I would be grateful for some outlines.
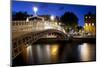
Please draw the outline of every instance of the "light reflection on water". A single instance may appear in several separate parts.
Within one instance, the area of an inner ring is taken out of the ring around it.
[[[80,60],[82,60],[82,61],[90,61],[93,56],[94,56],[95,53],[94,51],[95,50],[95,47],[93,47],[94,46],[88,43],[84,43],[78,46],[78,49],[79,49]],[[94,53],[94,54],[93,54]]]
[[[33,58],[32,47],[30,44],[27,48],[27,61],[28,63],[32,63],[33,62]]]
[[[60,45],[54,44],[52,45],[51,46],[51,58],[53,63],[56,63],[58,58],[58,54],[59,46]]]
[[[27,48],[22,55],[23,55],[24,59],[22,60],[23,64],[23,65],[34,64],[38,64],[53,63],[68,62],[73,62],[88,61],[94,61],[95,59],[95,50],[96,52],[95,47],[96,47],[95,44],[86,43],[78,44],[73,43],[61,44],[55,43],[53,44],[36,44],[28,46]],[[16,58],[20,60],[22,57],[21,57]],[[17,62],[18,62],[17,60],[16,63],[14,64],[18,64]],[[19,64],[20,66],[21,64],[21,63]],[[28,60],[25,60],[26,59]]]
[[[36,47],[37,58],[39,59],[37,59],[38,63],[49,63],[50,61],[50,46],[48,44],[44,46],[38,44]]]

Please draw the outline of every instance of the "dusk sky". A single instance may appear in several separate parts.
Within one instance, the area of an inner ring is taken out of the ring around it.
[[[33,2],[18,1],[13,1],[12,4],[12,11],[17,12],[21,11],[24,12],[26,11],[28,14],[34,14],[33,9],[32,11],[32,7],[36,6],[37,8],[38,6],[38,13],[37,11],[38,15],[50,15],[59,16],[59,17],[64,14],[64,13],[70,11],[68,12],[72,12],[78,17],[79,21],[78,20],[79,25],[83,26],[84,24],[84,15],[88,13],[89,12],[94,13],[92,14],[96,14],[96,7],[94,6],[78,5],[74,5],[70,4],[71,5],[67,4],[61,4],[55,3],[57,4],[53,3],[47,3]]]

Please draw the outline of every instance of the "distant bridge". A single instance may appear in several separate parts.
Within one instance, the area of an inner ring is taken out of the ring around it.
[[[67,35],[63,32],[59,30],[51,29],[49,29],[47,30],[36,32],[31,32],[20,36],[12,39],[12,53],[13,51],[12,55],[13,59],[17,57],[24,49],[30,45],[34,44],[36,41],[42,38],[48,38],[48,36],[52,36],[50,37],[55,36],[57,37],[55,38],[60,40],[61,39],[67,39]]]

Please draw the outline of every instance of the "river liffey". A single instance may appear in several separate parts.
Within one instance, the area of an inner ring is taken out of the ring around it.
[[[12,61],[13,66],[18,66],[33,65],[48,64],[62,63],[66,63],[79,62],[83,62],[88,61],[86,62],[91,61],[96,61],[96,44],[94,43],[49,43],[51,44],[47,43],[49,44],[45,43],[47,44],[43,43],[45,44],[34,44],[29,46],[17,57]]]

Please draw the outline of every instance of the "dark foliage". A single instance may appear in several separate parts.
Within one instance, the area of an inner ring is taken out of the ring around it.
[[[71,27],[76,27],[74,26],[78,25],[78,17],[72,12],[65,12],[64,15],[61,16],[60,20],[66,25],[70,26]]]
[[[31,15],[26,14],[28,13],[27,12],[14,12],[12,15],[12,20],[27,20],[25,19]]]

